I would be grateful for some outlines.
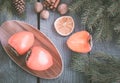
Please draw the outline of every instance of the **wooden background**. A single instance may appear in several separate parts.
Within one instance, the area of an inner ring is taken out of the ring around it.
[[[34,11],[34,4],[36,1],[37,0],[33,0],[33,3],[27,3],[26,6],[26,18],[24,19],[18,18],[15,16],[11,18],[7,18],[9,15],[9,13],[6,14],[6,12],[0,12],[0,21],[5,22],[7,20],[20,20],[30,24],[36,27],[36,28],[40,28],[40,31],[44,33],[45,35],[51,39],[51,40],[55,45],[58,49],[60,53],[62,56],[64,64],[64,70],[62,74],[59,78],[51,80],[47,80],[39,78],[36,77],[31,75],[23,70],[12,61],[8,56],[3,49],[1,45],[0,46],[0,83],[85,83],[85,82],[83,78],[82,74],[74,71],[70,68],[71,54],[72,52],[67,48],[66,44],[66,40],[67,40],[69,36],[65,37],[63,37],[56,33],[56,32],[53,25],[54,21],[59,17],[60,17],[60,14],[58,12],[54,12],[50,11],[50,15],[49,19],[45,20],[41,19]],[[82,27],[80,27],[80,21],[78,17],[74,15],[68,14],[65,15],[69,15],[73,17],[75,22],[75,28],[74,32],[78,31],[82,29]],[[65,3],[64,2],[68,4],[72,2],[72,0],[61,0],[61,3]],[[5,19],[2,15],[4,14],[6,18]]]
[[[7,20],[20,20],[30,24],[34,26],[39,29],[40,29],[40,31],[44,33],[55,45],[59,51],[62,56],[62,57],[64,64],[64,70],[61,76],[56,79],[48,80],[43,79],[35,77],[28,73],[23,70],[12,61],[8,56],[3,49],[1,45],[0,46],[0,83],[86,83],[85,80],[85,78],[82,73],[79,73],[74,71],[70,68],[71,56],[72,52],[67,48],[66,44],[66,40],[67,40],[69,36],[65,37],[63,37],[56,33],[55,29],[54,28],[53,24],[56,19],[61,16],[58,12],[56,12],[48,11],[50,12],[50,16],[49,19],[45,20],[41,19],[34,11],[34,3],[38,0],[33,0],[33,3],[26,3],[26,15],[25,19],[22,19],[15,16],[10,18],[9,17],[10,14],[6,12],[3,11],[2,13],[0,10],[0,22],[5,22]],[[94,45],[92,51],[93,52],[97,50],[101,51],[105,51],[114,55],[119,55],[120,53],[120,48],[116,48],[113,44],[105,43],[94,43],[94,39],[93,42]],[[75,15],[69,13],[65,15],[69,15],[73,17],[75,22],[75,29],[73,33],[79,31],[83,29],[80,23],[80,19]],[[69,4],[74,0],[61,0],[61,4],[62,3],[66,2],[65,3]],[[43,0],[39,0],[41,1]]]

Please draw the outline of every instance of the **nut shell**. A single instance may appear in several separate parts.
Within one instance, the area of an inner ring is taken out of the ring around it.
[[[40,17],[43,19],[48,19],[49,17],[49,11],[48,10],[44,10],[40,13]]]
[[[43,6],[41,2],[36,2],[35,5],[35,12],[38,13],[39,13],[43,10]]]
[[[66,14],[68,11],[68,5],[64,3],[63,3],[59,5],[58,8],[58,12],[62,15]]]

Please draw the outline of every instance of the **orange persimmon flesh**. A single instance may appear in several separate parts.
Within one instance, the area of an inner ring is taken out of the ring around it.
[[[91,47],[90,43],[91,35],[90,36],[89,32],[85,31],[81,31],[77,32],[70,36],[67,41],[67,46],[73,51],[81,53],[89,53],[87,52],[91,51]]]
[[[12,35],[8,40],[8,44],[17,51],[18,54],[22,55],[26,53],[32,46],[34,42],[34,36],[32,32],[24,31],[20,31],[22,32],[18,32]]]
[[[48,51],[43,48],[39,46],[35,46],[34,48],[33,46],[31,53],[26,62],[26,64],[30,69],[40,71],[45,70],[49,68],[53,65],[53,60],[51,55]]]

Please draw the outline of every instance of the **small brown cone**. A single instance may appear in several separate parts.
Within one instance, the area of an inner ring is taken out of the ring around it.
[[[22,14],[25,10],[25,0],[13,0],[13,6],[14,6],[16,11],[17,11],[18,14]]]

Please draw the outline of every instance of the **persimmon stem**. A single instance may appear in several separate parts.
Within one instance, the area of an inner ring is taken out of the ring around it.
[[[8,48],[9,46],[12,51],[13,52],[14,52],[16,56],[19,56],[18,52],[10,45],[8,43]]]
[[[26,61],[27,61],[31,53],[31,50],[29,50],[26,54],[25,62]]]

